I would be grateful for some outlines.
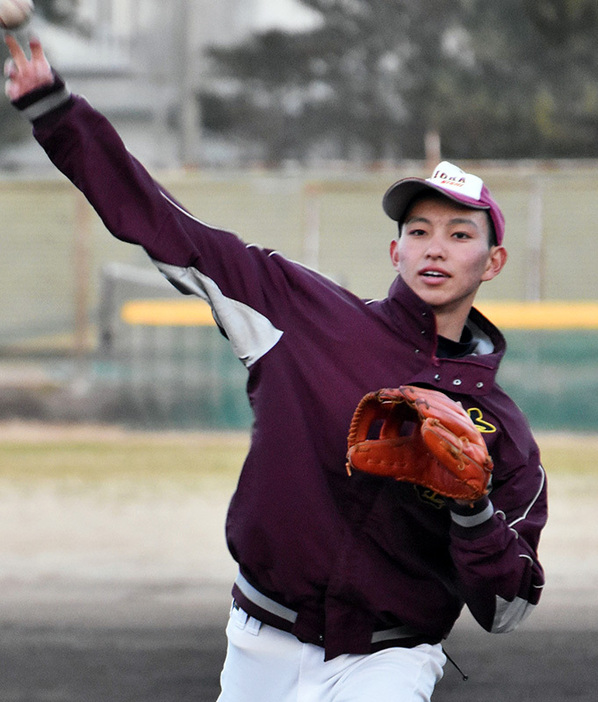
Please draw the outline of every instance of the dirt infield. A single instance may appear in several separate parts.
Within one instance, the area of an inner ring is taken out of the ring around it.
[[[192,702],[215,702],[219,691],[218,677],[224,653],[225,642],[221,627],[204,625],[200,627],[150,628],[25,627],[3,626],[0,636],[0,655],[1,699],[6,702]],[[433,697],[434,702],[507,702],[514,699],[520,702],[595,702],[596,696],[597,631],[550,631],[512,634],[509,642],[491,643],[480,634],[456,635],[449,651],[469,673],[470,679],[465,683],[449,663]]]
[[[50,482],[27,488],[4,481],[0,485],[0,702],[185,702],[213,702],[218,694],[218,678],[225,647],[224,629],[235,568],[225,550],[223,523],[231,488],[216,484],[201,492],[177,490],[116,496],[108,491],[56,490]],[[520,702],[595,701],[598,665],[598,531],[595,527],[595,498],[584,475],[550,477],[551,515],[540,550],[549,581],[540,606],[520,631],[507,635],[489,636],[464,614],[445,648],[470,677],[466,683],[450,663],[433,699],[437,702],[500,702],[515,699]]]

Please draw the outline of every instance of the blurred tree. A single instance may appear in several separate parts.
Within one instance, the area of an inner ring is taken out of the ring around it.
[[[413,49],[407,33],[419,14],[437,38],[443,35],[455,14],[454,4],[439,0],[428,0],[424,8],[407,0],[301,0],[322,16],[321,26],[304,33],[269,32],[255,36],[241,46],[211,50],[217,81],[203,98],[206,127],[265,146],[267,160],[277,163],[286,158],[301,158],[311,153],[336,158],[373,161],[404,156],[409,149],[404,137],[411,113],[404,97],[413,85],[407,68]],[[213,109],[229,112],[229,117],[223,124],[209,117]],[[431,14],[437,22],[426,21]],[[435,58],[433,49],[427,57]]]
[[[537,129],[537,154],[559,157],[596,157],[598,153],[598,51],[596,40],[598,29],[598,0],[525,0],[525,7],[537,31],[540,55],[531,63],[537,72],[536,86],[533,95],[534,118]]]
[[[536,26],[552,43],[561,44],[572,38],[577,34],[586,33],[591,27],[595,28],[598,20],[598,2],[594,0],[524,0],[524,4],[529,15]]]
[[[263,153],[268,161],[276,164],[286,158],[324,157],[373,161],[383,159],[422,158],[427,134],[438,133],[444,156],[452,158],[567,157],[598,155],[598,88],[596,84],[598,0],[460,0],[300,0],[321,15],[322,23],[315,29],[298,34],[272,31],[256,35],[238,47],[211,50],[214,81],[201,97],[206,129],[237,139],[253,157]]]

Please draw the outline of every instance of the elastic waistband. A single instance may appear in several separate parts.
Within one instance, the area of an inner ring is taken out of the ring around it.
[[[298,616],[297,612],[279,603],[267,596],[252,585],[240,572],[233,586],[233,596],[237,605],[249,615],[270,626],[291,633]],[[439,640],[433,640],[423,635],[407,625],[403,625],[392,628],[374,631],[371,638],[372,652],[393,646],[412,647],[423,643],[436,644]],[[313,643],[324,645],[324,635],[319,635]]]

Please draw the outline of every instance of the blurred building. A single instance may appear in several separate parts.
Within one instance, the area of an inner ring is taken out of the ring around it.
[[[84,95],[113,122],[130,150],[149,167],[193,166],[201,159],[204,164],[225,162],[232,157],[225,144],[200,143],[198,104],[194,97],[200,84],[207,64],[202,54],[206,46],[239,42],[251,32],[267,26],[267,3],[262,0],[111,0],[77,0],[76,21],[79,30],[47,24],[39,17],[34,18],[31,28],[41,37],[50,60],[66,78],[73,91]],[[12,163],[19,159],[24,165],[42,167],[45,159],[33,143],[20,145],[10,158]],[[274,1],[277,22],[281,21],[281,6]],[[284,7],[292,8],[292,1],[285,0]],[[291,8],[288,20],[292,23],[293,13]]]

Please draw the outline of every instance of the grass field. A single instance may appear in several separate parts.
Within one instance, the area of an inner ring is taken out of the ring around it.
[[[598,474],[598,435],[552,434],[540,434],[536,437],[540,446],[543,462],[549,475],[570,476],[589,476]]]
[[[15,425],[0,426],[0,480],[22,483],[49,481],[93,486],[105,481],[175,482],[197,488],[216,482],[233,482],[237,477],[249,444],[249,436],[244,433],[184,433],[168,432],[141,433],[109,428],[64,427]],[[592,475],[598,473],[598,435],[555,434],[540,434],[537,438],[541,448],[543,461],[549,474],[562,475]]]
[[[111,429],[38,427],[28,429],[20,426],[17,432],[13,426],[3,431],[0,426],[0,481],[22,484],[46,482],[92,488],[108,481],[144,485],[168,482],[196,489],[234,482],[239,472],[249,443],[248,436],[242,433],[213,434],[139,433]]]

